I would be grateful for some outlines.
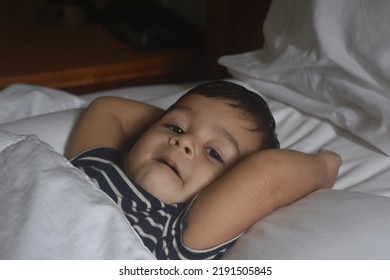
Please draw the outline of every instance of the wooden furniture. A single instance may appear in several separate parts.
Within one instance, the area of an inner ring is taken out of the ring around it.
[[[135,50],[117,38],[100,23],[90,24],[78,27],[69,27],[50,25],[41,22],[37,16],[40,8],[41,0],[0,0],[0,90],[12,83],[29,83],[61,89],[78,94],[124,86],[169,82],[178,82],[201,79],[209,79],[226,77],[227,73],[217,65],[217,59],[220,55],[248,50],[261,46],[262,40],[261,32],[255,36],[248,30],[255,30],[254,25],[259,25],[257,30],[261,30],[262,18],[261,14],[265,15],[269,5],[270,0],[209,0],[208,14],[203,44],[186,48],[146,51]]]
[[[262,31],[264,21],[272,0],[210,0],[208,3],[208,14],[205,34],[204,51],[204,63],[202,66],[203,72],[208,77],[219,78],[227,76],[225,69],[217,64],[217,60],[220,56],[228,54],[235,54],[253,50],[259,48],[263,45],[264,39]]]

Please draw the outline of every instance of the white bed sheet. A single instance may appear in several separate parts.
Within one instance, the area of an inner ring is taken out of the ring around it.
[[[359,259],[372,258],[390,258],[390,249],[386,238],[390,233],[390,222],[388,218],[390,211],[390,171],[390,158],[360,138],[345,130],[339,128],[327,121],[300,111],[270,98],[266,98],[277,122],[277,130],[282,148],[289,148],[307,152],[314,152],[320,148],[331,149],[341,154],[343,161],[339,177],[334,189],[341,192],[331,191],[317,192],[291,205],[277,211],[258,223],[240,239],[225,258],[282,259],[355,258]],[[39,138],[53,147],[59,157],[63,152],[67,136],[82,110],[66,108],[70,110],[43,114],[0,125],[0,129],[22,134],[36,134]],[[92,99],[102,95],[110,95],[128,97],[166,108],[196,83],[188,84],[148,86],[113,90],[80,97],[67,95],[68,100],[62,100],[67,104],[74,104],[76,99],[79,105],[70,108],[86,106]],[[1,256],[5,258],[26,256],[22,248],[18,247],[21,251],[16,254]],[[309,246],[317,250],[302,250],[302,244],[310,239]],[[115,254],[101,255],[97,254],[94,258],[115,258]],[[49,255],[33,255],[26,255],[31,258],[49,258]],[[347,236],[357,230],[361,231],[356,238]],[[73,258],[83,258],[82,253],[75,251]],[[131,240],[139,245],[140,252],[144,250],[137,239]],[[26,94],[28,85],[15,85],[21,87]],[[147,252],[141,252],[141,258],[148,258]],[[80,223],[79,218],[84,216],[78,214],[75,222]],[[321,226],[321,221],[327,221],[327,227]],[[56,254],[53,258],[61,258],[61,254]],[[74,243],[79,242],[78,238],[85,237],[75,237]],[[39,91],[39,87],[31,87],[35,91]],[[233,81],[249,87],[238,80]],[[342,241],[343,247],[338,244],[337,240]],[[51,94],[62,94],[54,90]],[[68,247],[70,252],[76,248]],[[326,244],[326,251],[321,244]],[[108,234],[100,232],[103,237]],[[28,117],[28,111],[23,117]],[[39,218],[44,218],[44,212]],[[133,259],[136,255],[127,257]],[[39,107],[39,103],[32,106]],[[23,225],[23,218],[19,220]],[[351,217],[360,217],[352,220]],[[0,105],[2,101],[0,92]],[[45,91],[51,91],[45,87]]]
[[[220,62],[236,78],[246,82],[265,94],[311,114],[328,120],[362,138],[390,156],[390,55],[390,16],[390,2],[386,0],[367,1],[363,0],[340,0],[336,1],[322,0],[274,0],[271,4],[264,27],[265,43],[263,48],[246,53],[221,57]]]
[[[19,136],[0,129],[0,161],[2,165],[0,173],[0,259],[153,259],[152,255],[142,244],[139,237],[133,230],[122,213],[110,199],[102,192],[81,172],[45,143],[33,136]]]

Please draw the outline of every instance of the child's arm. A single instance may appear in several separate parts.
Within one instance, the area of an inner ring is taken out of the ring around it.
[[[184,233],[184,243],[192,249],[202,249],[209,248],[227,241],[245,231],[258,220],[262,218],[271,212],[296,200],[319,188],[331,188],[335,182],[342,159],[335,153],[324,151],[311,155],[288,150],[266,150],[255,154],[245,159],[225,175],[216,181],[198,196],[187,217],[188,225]]]
[[[71,158],[81,152],[91,148],[102,147],[109,147],[119,150],[123,150],[139,137],[145,129],[147,129],[163,112],[163,110],[146,104],[131,100],[117,97],[102,97],[93,101],[84,112],[73,130],[67,144],[65,155],[67,158]]]

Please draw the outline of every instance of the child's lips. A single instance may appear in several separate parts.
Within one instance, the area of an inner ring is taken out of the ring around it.
[[[179,170],[175,162],[169,158],[165,157],[163,157],[156,160],[161,163],[166,165],[167,166],[181,179],[181,175]]]

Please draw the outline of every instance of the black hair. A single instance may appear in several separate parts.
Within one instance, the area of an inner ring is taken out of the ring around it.
[[[253,119],[256,126],[253,130],[261,132],[263,136],[262,138],[262,142],[259,149],[261,150],[275,148],[279,148],[279,142],[275,133],[276,123],[267,103],[259,94],[249,90],[244,87],[234,83],[226,81],[214,81],[199,85],[188,91],[184,96],[191,94],[198,94],[206,97],[217,98],[229,101],[233,101],[231,105],[249,114]]]

